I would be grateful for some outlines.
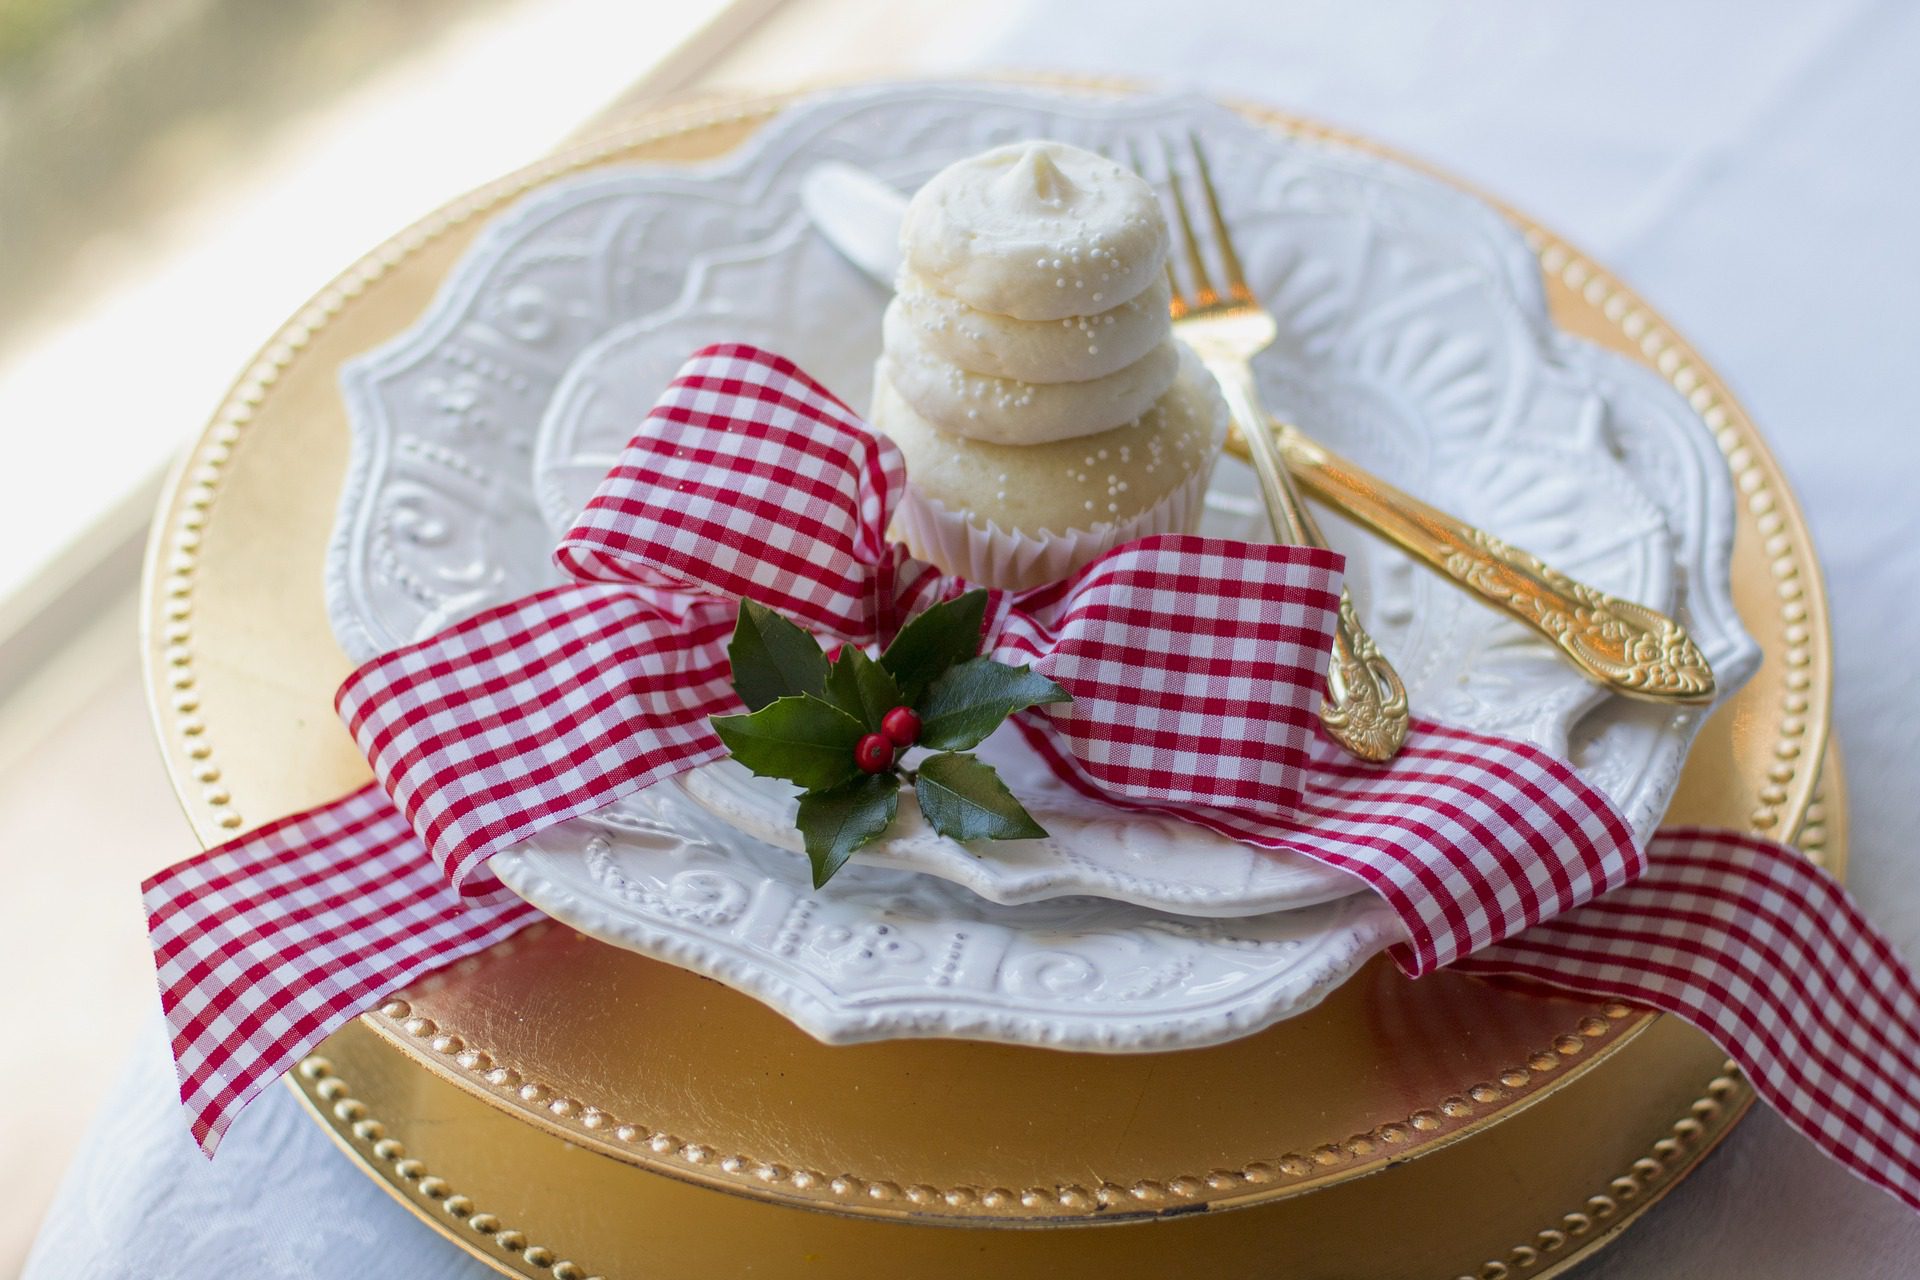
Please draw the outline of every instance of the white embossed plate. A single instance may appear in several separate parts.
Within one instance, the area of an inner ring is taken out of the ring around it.
[[[1187,918],[1102,899],[1074,897],[1019,907],[997,905],[939,877],[851,864],[822,893],[811,890],[806,861],[741,834],[692,804],[674,787],[654,787],[626,807],[617,825],[565,823],[494,863],[516,891],[575,928],[715,977],[762,998],[816,1037],[838,1044],[901,1037],[964,1037],[1091,1051],[1145,1051],[1191,1047],[1233,1039],[1308,1008],[1401,933],[1384,900],[1365,892],[1297,910],[1227,921]]]
[[[1275,138],[1201,98],[1098,100],[1020,90],[917,85],[831,94],[789,111],[734,157],[714,166],[605,173],[548,187],[490,227],[414,331],[349,367],[345,380],[356,445],[329,565],[329,607],[343,646],[361,658],[551,580],[547,550],[655,392],[691,348],[715,338],[748,338],[795,356],[856,405],[864,402],[884,294],[841,263],[800,218],[796,186],[810,165],[827,158],[856,162],[908,187],[952,158],[997,141],[1038,134],[1095,144],[1147,128],[1202,130],[1215,155],[1251,274],[1282,317],[1283,337],[1260,372],[1272,403],[1362,462],[1611,590],[1681,612],[1729,688],[1745,676],[1757,652],[1740,631],[1726,590],[1732,499],[1710,439],[1672,392],[1635,366],[1551,331],[1527,246],[1494,212],[1421,175],[1337,149]],[[1326,984],[1286,980],[1284,958],[1222,1005],[1219,968],[1264,930],[1322,929],[1314,966],[1337,954],[1349,969],[1388,940],[1365,896],[1277,915],[1271,907],[1324,899],[1340,882],[1273,882],[1246,849],[1168,829],[1156,877],[1099,832],[1114,816],[1088,813],[1068,848],[968,851],[903,837],[876,858],[951,878],[1009,903],[1070,892],[1108,895],[1005,908],[926,880],[893,939],[920,949],[879,998],[836,958],[851,894],[899,871],[855,865],[823,893],[805,892],[803,863],[750,837],[786,800],[711,770],[686,785],[738,825],[658,821],[672,785],[495,858],[501,878],[560,918],[598,935],[722,978],[777,1005],[824,1039],[953,1034],[1082,1048],[1164,1048],[1247,1032],[1305,1006]],[[1334,528],[1363,611],[1427,715],[1531,739],[1572,758],[1646,832],[1663,810],[1699,716],[1601,698],[1530,635],[1378,547]],[[960,992],[934,956],[985,921],[1111,974],[1100,940],[1146,930],[1167,958],[1148,985],[1097,986],[1100,1000],[1052,1000],[996,971]],[[689,910],[711,880],[680,878],[717,856],[732,866],[753,910]],[[1223,467],[1217,503],[1249,528],[1248,477]],[[1264,910],[1252,919],[1172,918],[1142,902],[1194,916]]]
[[[1074,895],[1099,897],[1194,917],[1246,917],[1307,906],[1356,892],[1353,877],[1299,855],[1271,856],[1169,817],[1127,812],[1083,796],[1056,779],[1014,731],[1001,731],[977,749],[1006,779],[1017,779],[1021,801],[1048,833],[1047,838],[968,846],[934,833],[913,802],[903,803],[894,828],[855,859],[862,864],[925,873],[953,882],[994,903],[1015,905]],[[785,784],[770,785],[729,760],[684,774],[676,784],[705,809],[740,832],[801,856],[803,846],[796,827],[797,791]],[[624,810],[617,804],[594,818],[616,823]]]
[[[1270,402],[1384,473],[1622,596],[1669,608],[1674,599],[1672,530],[1725,502],[1723,469],[1686,410],[1655,376],[1552,333],[1538,292],[1506,269],[1517,238],[1508,232],[1464,241],[1441,215],[1404,212],[1412,196],[1329,168],[1325,154],[1254,132],[1268,164],[1237,167],[1225,191],[1251,275],[1281,316],[1282,338],[1261,366]],[[694,257],[686,285],[671,305],[613,328],[570,365],[546,411],[535,455],[536,493],[551,530],[562,533],[631,434],[639,413],[694,346],[743,337],[792,355],[857,406],[866,402],[885,294],[849,266],[798,216],[762,238]],[[1298,856],[1264,855],[1195,827],[1114,836],[1133,820],[1060,790],[1038,797],[1049,839],[971,851],[908,821],[856,856],[860,862],[940,874],[1003,904],[1083,892],[1194,915],[1253,915],[1349,892],[1347,879]],[[1483,609],[1371,541],[1337,529],[1363,609],[1408,683],[1416,707],[1469,727],[1523,737],[1565,755],[1571,729],[1602,697],[1534,634]],[[1686,726],[1636,722],[1617,705],[1599,718],[1624,724],[1589,761],[1644,835],[1664,807]],[[792,789],[720,763],[681,780],[696,799],[743,831],[798,852]],[[1678,557],[1695,579],[1725,577],[1724,544],[1682,537]],[[1619,439],[1649,433],[1693,443],[1681,459],[1651,453],[1624,467],[1615,457]],[[1242,538],[1265,535],[1255,503],[1213,514],[1208,531]],[[1709,653],[1733,681],[1744,674],[1735,634]],[[1090,140],[1104,143],[1131,126],[1124,118]],[[1244,471],[1219,487],[1252,488]],[[834,315],[831,327],[795,319]],[[1491,216],[1468,200],[1471,221]]]

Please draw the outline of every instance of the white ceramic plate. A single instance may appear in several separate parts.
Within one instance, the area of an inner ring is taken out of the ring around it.
[[[1362,892],[1306,908],[1229,921],[1193,919],[1097,898],[1074,897],[1017,907],[995,905],[949,880],[859,864],[843,868],[825,892],[812,892],[804,859],[740,834],[669,787],[655,787],[624,808],[616,824],[564,823],[493,863],[515,890],[576,929],[712,976],[754,994],[820,1039],[840,1043],[907,1037],[962,1037],[1093,1051],[1152,1051],[1216,1043],[1243,1035],[1310,1007],[1401,933],[1383,899]]]
[[[923,873],[956,883],[994,904],[1015,905],[1069,896],[1098,897],[1187,916],[1225,918],[1259,915],[1303,907],[1356,892],[1354,878],[1301,855],[1264,853],[1170,817],[1127,812],[1086,797],[1057,780],[1014,731],[1002,730],[976,752],[1007,779],[1017,779],[1021,801],[1048,833],[1046,838],[968,846],[933,832],[911,800],[904,801],[894,828],[855,859],[861,864]],[[804,848],[796,826],[798,790],[754,776],[730,760],[684,774],[676,783],[697,803],[737,831],[802,857]],[[619,822],[624,809],[619,804],[594,816],[597,822]]]
[[[951,159],[997,141],[1041,135],[1094,144],[1149,130],[1197,129],[1207,138],[1251,276],[1282,318],[1283,336],[1260,371],[1270,402],[1364,464],[1612,591],[1681,613],[1730,689],[1756,660],[1726,592],[1732,507],[1724,470],[1707,432],[1657,377],[1550,329],[1531,253],[1494,212],[1430,179],[1364,156],[1270,136],[1202,98],[1106,100],[983,87],[904,86],[826,95],[794,110],[721,165],[599,174],[545,189],[490,227],[414,331],[349,367],[345,379],[356,444],[328,572],[331,616],[348,652],[362,658],[552,580],[547,551],[659,388],[692,348],[718,337],[756,341],[796,358],[856,405],[864,403],[884,293],[839,260],[799,214],[798,181],[820,159],[850,160],[908,187]],[[777,1005],[823,1038],[955,1034],[1087,1048],[1166,1047],[1251,1030],[1299,1008],[1324,986],[1273,981],[1221,1008],[1209,964],[1243,952],[1248,932],[1301,921],[1192,919],[1156,936],[1188,966],[1143,1003],[1010,1004],[994,1019],[954,1002],[931,965],[877,1007],[813,944],[787,947],[710,913],[672,910],[658,893],[621,893],[591,867],[616,868],[625,885],[672,885],[689,855],[659,833],[653,794],[494,859],[506,882],[569,924],[722,978]],[[1646,832],[1662,813],[1700,716],[1603,698],[1531,635],[1375,544],[1334,528],[1367,624],[1399,666],[1422,714],[1532,740],[1572,758]],[[942,897],[949,937],[965,901],[1051,946],[1169,917],[1144,906],[1215,915],[1321,900],[1344,885],[1316,867],[1291,884],[1255,876],[1248,851],[1181,826],[1152,833],[1165,842],[1155,877],[1110,834],[1115,814],[1048,815],[1052,849],[961,851],[907,831],[806,903],[809,919],[838,910],[849,876],[924,870],[1010,903],[1070,892],[1108,895],[1013,909]],[[804,863],[750,837],[776,831],[789,796],[713,769],[685,785],[732,822],[699,836],[773,886],[804,886]],[[1312,952],[1355,965],[1387,936],[1352,924],[1347,906],[1303,913],[1351,942]],[[1223,467],[1216,502],[1249,529],[1251,483],[1239,467]]]

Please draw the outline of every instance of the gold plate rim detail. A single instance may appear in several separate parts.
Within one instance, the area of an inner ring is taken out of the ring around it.
[[[359,1020],[443,1079],[570,1143],[677,1180],[807,1208],[877,1217],[962,1222],[977,1227],[1020,1227],[1045,1218],[1052,1225],[1097,1225],[1152,1218],[1201,1207],[1214,1211],[1242,1208],[1308,1193],[1350,1177],[1371,1173],[1466,1138],[1544,1096],[1558,1082],[1603,1061],[1657,1017],[1613,1001],[1525,1061],[1433,1104],[1333,1143],[1249,1162],[1238,1169],[1218,1168],[1121,1183],[990,1186],[968,1183],[942,1187],[805,1167],[738,1152],[728,1152],[603,1110],[497,1062],[495,1055],[441,1029],[432,1019],[418,1016],[405,998],[395,997]]]
[[[352,1161],[412,1212],[456,1246],[505,1275],[538,1280],[605,1280],[530,1238],[455,1189],[445,1170],[436,1172],[410,1154],[403,1140],[390,1134],[387,1122],[373,1115],[323,1054],[303,1058],[285,1082],[307,1111]],[[1632,1164],[1527,1241],[1507,1248],[1504,1258],[1489,1259],[1476,1274],[1461,1273],[1452,1280],[1504,1280],[1514,1273],[1530,1273],[1539,1280],[1561,1275],[1607,1245],[1710,1155],[1755,1102],[1755,1095],[1734,1063],[1727,1061],[1680,1117]],[[1104,1218],[1099,1225],[1118,1227],[1154,1222],[1153,1214]],[[1583,1236],[1588,1239],[1557,1259],[1552,1256]],[[1533,1271],[1542,1260],[1550,1260],[1547,1270]]]
[[[548,1246],[540,1245],[454,1188],[462,1171],[429,1168],[357,1097],[322,1048],[288,1075],[287,1086],[343,1152],[395,1199],[447,1240],[503,1275],[531,1280],[602,1280]],[[1451,1280],[1509,1280],[1523,1276],[1544,1280],[1563,1275],[1611,1243],[1705,1160],[1754,1104],[1754,1093],[1733,1063],[1725,1061],[1678,1116],[1632,1162],[1525,1237]],[[1828,806],[1844,824],[1844,773],[1836,754],[1825,762],[1798,845],[1814,862],[1844,861],[1844,829],[1830,842]],[[1112,1219],[1115,1226],[1142,1222],[1142,1218]],[[542,1141],[565,1141],[546,1134]]]
[[[603,1280],[556,1256],[552,1249],[532,1242],[525,1231],[506,1225],[497,1215],[482,1210],[419,1160],[410,1156],[403,1141],[389,1135],[387,1123],[372,1114],[364,1103],[351,1095],[349,1083],[336,1074],[329,1059],[317,1054],[302,1059],[284,1079],[307,1111],[351,1160],[430,1227],[463,1251],[510,1276],[532,1276],[539,1280]]]

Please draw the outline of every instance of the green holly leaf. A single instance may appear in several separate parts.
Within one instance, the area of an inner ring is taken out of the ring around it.
[[[937,750],[960,751],[976,746],[1013,713],[1036,705],[1071,701],[1070,695],[1056,683],[1026,667],[1016,667],[982,656],[957,664],[938,677],[928,689],[921,708],[922,726],[918,745]]]
[[[756,775],[785,779],[807,790],[831,788],[858,773],[853,748],[867,731],[860,721],[827,701],[809,694],[781,697],[749,715],[712,716],[710,722],[734,758]]]
[[[828,674],[828,659],[810,634],[781,615],[753,601],[742,598],[728,651],[735,690],[750,711],[757,712],[780,698],[807,694],[823,696]]]
[[[947,669],[975,656],[980,650],[987,591],[978,589],[935,605],[915,616],[902,628],[878,661],[894,677],[903,693],[906,705],[916,705],[921,693]]]
[[[930,756],[917,769],[915,787],[920,809],[936,831],[954,840],[1037,838],[1047,834],[1013,796],[992,768],[970,754],[949,752]]]
[[[854,644],[846,644],[831,664],[827,674],[825,695],[827,700],[856,718],[870,731],[878,731],[883,717],[893,708],[904,704],[905,697],[892,675]]]
[[[810,792],[801,797],[797,821],[812,868],[814,888],[821,888],[842,867],[853,852],[883,834],[896,818],[900,787],[898,778],[891,770],[878,774],[863,774],[830,789]]]

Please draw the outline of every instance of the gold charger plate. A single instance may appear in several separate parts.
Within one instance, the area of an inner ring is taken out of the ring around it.
[[[1112,1280],[1158,1280],[1191,1275],[1285,1276],[1292,1280],[1536,1280],[1560,1274],[1602,1248],[1695,1168],[1751,1105],[1751,1091],[1703,1039],[1674,1019],[1661,1019],[1595,1069],[1495,1127],[1382,1173],[1229,1213],[1203,1212],[1166,1216],[1143,1226],[1081,1230],[956,1230],[804,1210],[709,1191],[611,1159],[518,1120],[406,1061],[364,1022],[342,1030],[290,1077],[306,1106],[348,1155],[434,1230],[506,1275],[541,1280],[749,1273],[768,1277],[891,1274],[926,1280],[1097,1275]],[[1834,860],[1844,844],[1837,770],[1829,761],[1828,795],[1811,809],[1803,847]]]
[[[959,1042],[823,1047],[747,997],[669,967],[549,927],[456,967],[340,1035],[326,1050],[355,1071],[341,1076],[396,1129],[432,1096],[501,1118],[472,1130],[608,1156],[582,1165],[619,1184],[697,1183],[743,1193],[786,1222],[791,1204],[883,1218],[993,1224],[1170,1218],[1219,1207],[1319,1205],[1332,1193],[1386,1197],[1371,1213],[1426,1213],[1410,1177],[1464,1136],[1450,1160],[1516,1141],[1508,1130],[1577,1085],[1613,1107],[1604,1137],[1542,1129],[1527,1150],[1552,1164],[1577,1152],[1644,1159],[1654,1140],[1680,1142],[1662,1176],[1684,1169],[1748,1100],[1737,1080],[1722,1086],[1713,1123],[1684,1141],[1667,1130],[1720,1069],[1718,1059],[1687,1029],[1614,1006],[1521,994],[1442,974],[1415,987],[1378,964],[1312,1013],[1235,1044],[1177,1054],[1091,1057]],[[411,324],[488,213],[541,183],[605,163],[706,158],[726,150],[792,100],[784,95],[658,111],[455,202],[369,255],[299,312],[246,372],[183,466],[156,522],[149,576],[148,647],[155,714],[168,762],[197,832],[208,842],[358,786],[366,768],[330,714],[331,692],[348,669],[324,621],[319,569],[347,448],[337,366]],[[1518,217],[1540,255],[1558,322],[1659,368],[1715,430],[1743,499],[1735,553],[1737,604],[1768,658],[1757,678],[1707,726],[1672,811],[1675,819],[1792,834],[1807,815],[1827,729],[1830,670],[1823,596],[1802,521],[1757,433],[1700,360],[1627,290],[1549,234]],[[1380,148],[1262,108],[1247,114],[1279,130]],[[555,1179],[498,1205],[531,1209]],[[442,1150],[464,1181],[472,1148]],[[391,1185],[419,1185],[376,1159]],[[414,1082],[381,1096],[368,1081]],[[491,1236],[453,1233],[484,1253]],[[875,1241],[929,1238],[896,1230]],[[1354,1181],[1393,1164],[1392,1176]]]

